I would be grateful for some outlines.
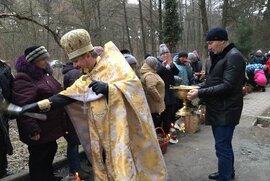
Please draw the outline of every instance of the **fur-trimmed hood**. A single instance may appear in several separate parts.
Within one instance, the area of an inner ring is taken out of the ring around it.
[[[17,72],[19,73],[20,72],[28,74],[28,75],[34,79],[39,80],[42,76],[44,74],[49,73],[50,75],[52,74],[52,70],[49,65],[49,63],[46,69],[46,70],[38,68],[35,64],[31,63],[29,63],[26,59],[24,55],[20,55],[16,60],[16,64],[15,67]]]

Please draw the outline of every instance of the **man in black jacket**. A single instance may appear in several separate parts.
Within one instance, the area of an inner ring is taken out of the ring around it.
[[[245,72],[245,62],[241,53],[235,48],[233,44],[229,44],[227,32],[222,28],[217,27],[212,29],[208,32],[206,40],[208,45],[208,49],[210,53],[211,65],[208,69],[206,81],[200,85],[200,89],[196,90],[191,90],[188,94],[187,98],[191,100],[198,96],[199,98],[203,98],[206,103],[206,123],[212,126],[213,135],[215,140],[215,147],[218,160],[218,172],[209,175],[209,179],[224,181],[228,181],[234,178],[234,155],[231,143],[235,127],[239,122],[242,110],[243,104],[242,88]]]

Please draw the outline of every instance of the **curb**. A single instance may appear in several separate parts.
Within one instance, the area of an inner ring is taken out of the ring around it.
[[[13,174],[7,177],[0,179],[0,181],[29,181],[30,179],[29,174],[29,170],[27,169],[23,169],[25,170],[21,170],[19,173]],[[53,166],[54,170],[57,170],[67,165],[68,163],[67,158],[66,156],[62,156],[57,158],[56,158],[54,162],[53,161]],[[80,158],[84,152],[85,151],[81,150],[79,152]]]

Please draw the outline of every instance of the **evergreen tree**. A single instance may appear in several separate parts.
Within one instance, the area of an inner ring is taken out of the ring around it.
[[[250,23],[244,18],[240,18],[240,22],[236,30],[236,45],[243,54],[244,55],[247,57],[249,53],[250,53],[253,47],[252,37],[253,33],[253,30]]]
[[[179,19],[179,15],[177,11],[177,4],[176,0],[165,0],[165,11],[163,21],[163,31],[162,29],[163,36],[163,40],[171,50],[172,51],[174,50],[178,41],[179,41],[182,30],[180,27]]]

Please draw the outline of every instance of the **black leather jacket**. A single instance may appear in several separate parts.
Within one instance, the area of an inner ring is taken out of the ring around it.
[[[213,126],[234,126],[240,123],[239,122],[243,106],[243,101],[242,88],[245,75],[245,63],[244,58],[241,53],[235,48],[233,44],[229,44],[219,55],[211,55],[211,64],[209,69],[208,67],[207,77],[204,83],[200,84],[200,88],[198,94],[200,98],[203,98],[206,104],[206,124],[209,124]]]

